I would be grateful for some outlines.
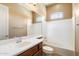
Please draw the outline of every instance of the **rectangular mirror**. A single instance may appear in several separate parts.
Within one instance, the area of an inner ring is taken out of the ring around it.
[[[13,38],[19,36],[17,37],[27,36],[27,23],[28,25],[27,21],[29,20],[33,20],[31,18],[32,16],[31,11],[26,8],[25,8],[17,3],[18,4],[14,3],[4,3],[0,4],[0,40],[6,39],[9,38]]]

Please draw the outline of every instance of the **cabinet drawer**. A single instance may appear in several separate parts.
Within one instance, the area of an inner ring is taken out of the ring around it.
[[[38,45],[37,45],[33,47],[28,50],[23,52],[24,53],[22,53],[17,56],[31,56],[35,54],[38,50]]]

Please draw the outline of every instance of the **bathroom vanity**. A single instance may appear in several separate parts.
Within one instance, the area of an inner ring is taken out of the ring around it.
[[[19,54],[18,56],[42,56],[42,52],[43,54],[42,49],[42,42],[29,49]]]
[[[18,37],[7,40],[4,40],[0,41],[0,56],[42,56],[42,43],[44,39],[40,37],[42,36],[40,35],[34,35],[36,36],[33,35],[31,36],[20,37],[16,38]],[[21,42],[17,42],[17,39],[21,40]]]

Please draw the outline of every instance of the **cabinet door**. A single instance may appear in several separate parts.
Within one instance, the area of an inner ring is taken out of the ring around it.
[[[79,16],[77,17],[76,18],[76,27],[75,25],[76,29],[76,41],[75,39],[76,43],[75,46],[76,44],[75,48],[77,49],[75,49],[77,53],[75,54],[79,56]]]
[[[7,39],[8,37],[8,7],[5,6],[0,4],[0,40]]]
[[[36,56],[42,56],[42,52],[43,54],[42,49],[41,49],[35,54],[33,55]]]
[[[37,51],[38,53],[38,45],[35,46],[29,49],[18,55],[19,56],[31,56],[35,54]]]

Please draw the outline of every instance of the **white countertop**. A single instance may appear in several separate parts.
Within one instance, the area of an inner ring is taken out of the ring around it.
[[[43,41],[43,37],[42,39],[37,39],[37,38],[42,36],[40,35],[32,36],[34,35],[30,36],[22,37],[21,36],[22,42],[16,43],[16,38],[13,38],[9,40],[6,40],[0,41],[0,56],[14,56],[19,54],[29,49],[34,46]]]

